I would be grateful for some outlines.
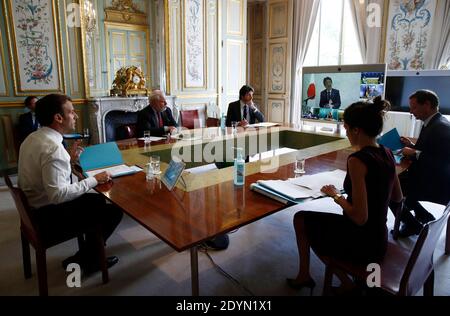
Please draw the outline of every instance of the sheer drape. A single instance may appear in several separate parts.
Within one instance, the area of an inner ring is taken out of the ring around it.
[[[297,125],[300,121],[302,100],[301,92],[301,85],[302,75],[301,71],[313,31],[316,18],[319,7],[319,0],[311,0],[309,1],[294,1],[294,18],[293,41],[293,60],[292,87],[291,110],[291,122]]]
[[[433,33],[430,39],[431,46],[428,52],[427,60],[425,62],[426,68],[434,69],[438,69],[442,66],[448,65],[450,62],[450,1],[446,0],[438,0],[436,9],[436,13],[434,18]]]
[[[369,27],[367,20],[368,15],[367,8],[372,3],[378,4],[380,8],[380,14],[383,14],[384,0],[367,0],[363,1],[357,0],[350,0],[350,5],[359,40],[359,44],[364,63],[371,64],[380,62],[380,50],[382,34],[380,24],[380,27],[373,26]]]

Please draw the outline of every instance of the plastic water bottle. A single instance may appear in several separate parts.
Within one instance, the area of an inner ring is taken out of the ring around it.
[[[243,157],[243,149],[241,148],[237,148],[237,158],[234,159],[234,185],[237,186],[243,186],[245,183],[245,161]]]
[[[220,126],[222,130],[225,130],[226,126],[226,119],[224,113],[222,113],[220,121]]]

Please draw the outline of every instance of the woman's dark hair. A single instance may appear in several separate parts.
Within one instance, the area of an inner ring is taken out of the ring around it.
[[[31,102],[33,99],[37,99],[37,96],[28,96],[24,101],[25,106],[28,107],[30,106]]]
[[[374,98],[373,102],[358,102],[354,103],[345,109],[344,114],[344,121],[351,129],[356,127],[362,129],[368,136],[373,137],[378,136],[381,132],[383,128],[383,124],[384,116],[385,112],[390,109],[390,105],[389,101],[384,100],[382,100],[380,96]]]
[[[239,96],[240,100],[248,93],[250,92],[254,92],[254,90],[251,86],[247,85],[243,85],[245,86],[242,86],[239,92]]]
[[[68,101],[72,101],[70,97],[60,94],[50,94],[40,99],[36,103],[36,107],[35,111],[37,120],[41,126],[48,126],[52,124],[54,119],[54,114],[59,114],[64,115],[63,105]]]

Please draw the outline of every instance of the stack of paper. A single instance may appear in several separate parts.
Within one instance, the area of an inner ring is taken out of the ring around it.
[[[298,203],[310,198],[316,198],[324,196],[326,195],[320,191],[324,185],[334,185],[338,191],[343,191],[343,183],[347,172],[340,170],[335,170],[330,172],[325,172],[284,181],[282,180],[271,180],[259,181],[256,183],[251,184],[250,188],[255,191],[265,195],[286,204],[293,204]]]

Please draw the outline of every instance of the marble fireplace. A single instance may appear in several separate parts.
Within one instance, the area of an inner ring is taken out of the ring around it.
[[[148,106],[148,97],[142,96],[136,97],[106,97],[90,99],[88,101],[89,121],[89,125],[91,136],[91,143],[94,144],[103,143],[109,141],[114,141],[115,128],[121,124],[127,124],[136,122],[137,112]],[[173,109],[174,98],[166,95],[166,99],[169,107]]]

